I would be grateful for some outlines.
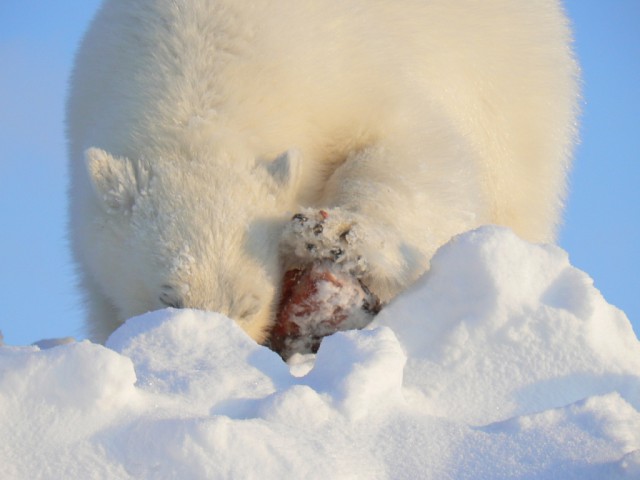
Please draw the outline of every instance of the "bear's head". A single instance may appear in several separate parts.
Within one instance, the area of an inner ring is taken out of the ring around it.
[[[135,160],[116,156],[97,148],[90,148],[84,154],[92,192],[90,197],[92,219],[79,234],[83,236],[83,259],[99,289],[107,294],[121,322],[132,316],[164,307],[191,308],[221,312],[233,319],[256,341],[263,341],[274,316],[274,310],[282,275],[278,247],[280,232],[287,213],[291,211],[300,169],[299,155],[294,151],[287,151],[274,160],[266,161],[215,152],[215,162],[191,152],[189,161],[177,159],[178,155],[148,152]]]

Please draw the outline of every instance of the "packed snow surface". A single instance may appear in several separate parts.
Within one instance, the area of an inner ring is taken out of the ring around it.
[[[0,347],[0,447],[1,477],[8,479],[281,479],[285,478],[326,479],[640,479],[640,345],[625,315],[605,301],[586,274],[570,266],[566,253],[557,247],[524,243],[507,230],[488,227],[455,238],[435,255],[430,272],[412,288],[385,308],[366,330],[338,333],[324,340],[316,356],[294,356],[287,365],[275,353],[254,343],[230,320],[219,314],[188,310],[162,310],[131,319],[111,337],[105,347],[85,341],[48,348]]]

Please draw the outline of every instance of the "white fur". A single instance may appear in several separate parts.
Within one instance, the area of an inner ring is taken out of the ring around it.
[[[575,133],[577,69],[571,54],[569,29],[557,0],[106,0],[85,38],[77,58],[68,107],[68,125],[71,161],[71,240],[89,305],[88,324],[94,339],[102,340],[127,317],[167,305],[224,311],[260,342],[272,320],[283,271],[278,238],[289,217],[304,206],[338,212],[358,231],[358,252],[368,262],[364,281],[386,302],[425,271],[435,249],[455,234],[485,223],[505,224],[531,241],[551,241],[559,219]]]

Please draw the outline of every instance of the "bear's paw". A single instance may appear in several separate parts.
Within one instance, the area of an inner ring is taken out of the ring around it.
[[[305,209],[294,215],[285,227],[280,242],[281,250],[285,263],[290,265],[305,266],[317,261],[329,261],[340,265],[340,269],[359,278],[367,271],[366,261],[358,251],[358,247],[360,242],[358,225],[354,218],[340,208],[323,210]]]

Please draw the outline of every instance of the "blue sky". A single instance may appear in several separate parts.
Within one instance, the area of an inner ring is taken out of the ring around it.
[[[77,45],[99,3],[95,0],[62,0],[47,2],[36,0],[1,0],[0,5],[0,178],[2,182],[0,196],[0,327],[8,344],[27,344],[42,338],[82,335],[82,320],[65,238],[66,214],[66,157],[63,119],[66,84]],[[569,253],[573,264],[589,273],[607,300],[625,311],[639,334],[640,327],[640,131],[640,0],[569,0],[565,4],[575,30],[576,50],[584,72],[584,100],[580,143],[571,180],[571,191],[559,242]]]

